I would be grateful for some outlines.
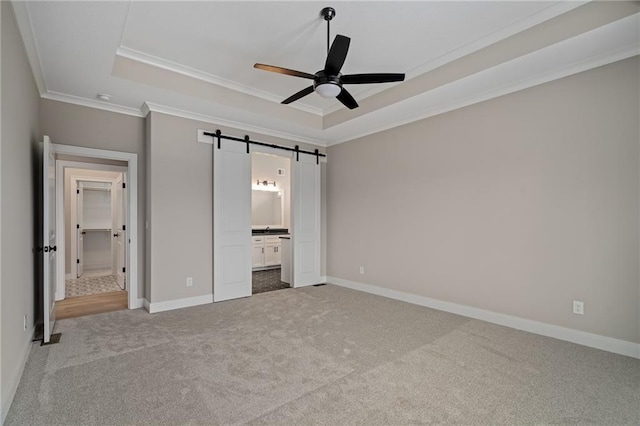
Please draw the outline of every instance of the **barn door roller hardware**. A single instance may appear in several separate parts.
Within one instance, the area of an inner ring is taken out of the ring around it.
[[[314,151],[301,150],[298,145],[293,148],[285,146],[256,141],[251,140],[247,134],[244,138],[239,138],[231,136],[223,135],[219,129],[215,133],[209,132],[204,132],[203,134],[217,139],[217,146],[220,150],[222,139],[230,140],[245,143],[247,147],[247,153],[250,153],[249,146],[251,144],[283,150],[296,153],[296,161],[299,161],[299,154],[302,153],[316,156],[316,163],[319,164],[319,157],[326,157],[326,154],[320,153],[318,149]]]

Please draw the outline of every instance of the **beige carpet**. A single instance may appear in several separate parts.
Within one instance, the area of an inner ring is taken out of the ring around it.
[[[34,346],[5,425],[64,424],[280,424],[373,425],[433,423],[448,424],[638,424],[640,420],[640,360],[621,356],[417,306],[329,285],[264,293],[244,299],[151,315],[142,310],[117,312],[60,321],[56,331],[63,332],[60,344],[44,347]]]

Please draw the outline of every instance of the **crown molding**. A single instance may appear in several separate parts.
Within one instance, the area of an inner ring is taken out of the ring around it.
[[[539,85],[635,56],[640,55],[640,39],[635,41],[616,50],[602,47],[602,53],[566,64],[559,64],[549,71],[543,71],[483,92],[470,95],[451,102],[440,102],[417,114],[416,111],[421,111],[418,104],[408,101],[395,104],[395,108],[394,115],[400,115],[408,118],[401,120],[396,120],[380,126],[368,126],[364,124],[358,126],[367,130],[355,132],[348,136],[337,137],[326,145],[332,146],[391,129],[492,99]],[[502,65],[451,83],[434,90],[446,90],[450,93],[465,93],[464,85],[474,85],[481,87],[480,80],[469,83],[484,74],[488,75],[502,73],[501,68],[506,64]],[[640,13],[608,25],[612,32],[618,31],[623,32],[640,22]],[[527,60],[527,56],[535,54],[542,54],[558,46],[554,45],[509,62],[513,64],[517,60]],[[583,35],[573,38],[586,45],[594,46],[590,39],[582,39]],[[603,35],[597,29],[588,33]],[[392,110],[394,106],[390,106],[379,111]],[[413,98],[415,102],[420,102],[419,95]],[[572,47],[565,45],[562,49],[571,49]],[[427,92],[421,96],[430,96]],[[561,53],[555,56],[562,57]]]
[[[195,79],[219,86],[251,96],[261,98],[274,103],[281,103],[281,97],[265,91],[239,83],[208,73],[161,58],[138,51],[121,45],[116,51],[116,55],[125,58],[189,77]],[[303,104],[290,104],[289,106],[296,109],[322,117],[322,109],[308,106]]]
[[[99,101],[52,91],[48,91],[41,95],[41,98],[51,100],[97,109],[143,118],[145,115],[138,109]]]
[[[40,95],[47,93],[46,81],[43,69],[41,63],[40,55],[35,38],[32,22],[29,14],[27,1],[16,1],[12,0],[11,4],[14,16],[31,69],[37,87]]]
[[[340,138],[328,143],[327,146],[333,146],[373,134],[388,130],[418,121],[492,99],[549,82],[611,63],[629,58],[633,56],[640,55],[640,50],[635,48],[613,54],[611,56],[599,58],[593,61],[576,64],[572,66],[564,68],[555,72],[517,83],[513,85],[509,85],[493,91],[477,96],[472,96],[454,103],[440,105],[432,109],[425,113],[417,115],[406,120],[397,121],[390,124],[378,127],[373,127],[351,136]]]
[[[519,20],[514,23],[465,45],[450,51],[435,59],[424,63],[408,71],[405,80],[406,81],[440,67],[448,63],[480,50],[497,42],[514,35],[590,2],[591,0],[561,2]],[[358,94],[358,100],[363,100],[369,97],[382,92],[401,83],[372,86]],[[321,110],[323,115],[327,115],[337,111],[343,107],[341,103],[337,102]]]
[[[328,142],[318,139],[305,137],[291,133],[279,131],[259,126],[252,125],[245,122],[235,121],[183,110],[153,103],[145,102],[141,109],[145,117],[150,112],[155,112],[164,114],[217,125],[226,126],[247,131],[255,132],[265,135],[318,146],[326,147]]]

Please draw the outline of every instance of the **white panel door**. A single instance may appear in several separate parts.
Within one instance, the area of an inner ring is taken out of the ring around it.
[[[214,274],[213,293],[214,302],[250,296],[252,292],[252,246],[251,231],[252,227],[251,216],[251,155],[246,153],[246,145],[238,142],[223,140],[218,149],[216,140],[213,145],[214,155]]]
[[[85,233],[84,229],[83,210],[83,188],[79,184],[76,190],[76,195],[77,199],[76,206],[77,213],[76,214],[77,221],[76,232],[77,261],[77,269],[76,267],[77,274],[76,278],[78,278],[83,274],[84,246],[84,237]]]
[[[57,251],[56,240],[56,183],[55,156],[53,147],[48,137],[45,135],[43,143],[43,163],[42,167],[43,177],[43,266],[44,279],[43,281],[44,333],[44,343],[49,343],[55,322],[55,306],[56,278],[56,255]]]
[[[321,283],[321,219],[320,192],[321,188],[320,173],[320,165],[316,163],[316,156],[299,153],[299,160],[292,158],[292,224],[293,232],[291,236],[293,247],[293,288]]]
[[[117,282],[121,289],[125,290],[125,266],[126,246],[125,242],[126,232],[124,226],[125,209],[124,196],[126,190],[123,186],[123,176],[121,173],[113,183],[111,193],[113,242],[112,246],[113,254],[113,258],[112,263]]]

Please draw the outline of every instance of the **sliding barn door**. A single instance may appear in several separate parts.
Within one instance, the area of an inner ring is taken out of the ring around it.
[[[214,169],[214,266],[213,298],[214,302],[250,296],[252,292],[251,247],[251,231],[252,227],[251,204],[251,155],[246,153],[246,145],[234,141],[222,140],[219,148],[216,140],[213,145]]]
[[[56,262],[57,247],[56,240],[56,179],[55,156],[54,149],[49,139],[46,135],[44,139],[42,172],[43,176],[42,182],[43,188],[43,269],[44,276],[43,285],[43,293],[44,343],[49,343],[55,322],[55,295],[57,287]]]
[[[320,203],[321,195],[320,165],[316,162],[316,156],[304,154],[299,154],[299,161],[294,157],[292,161],[292,223],[293,231],[292,235],[293,251],[293,287],[299,287],[309,285],[322,283],[320,268],[321,260],[321,209]]]

